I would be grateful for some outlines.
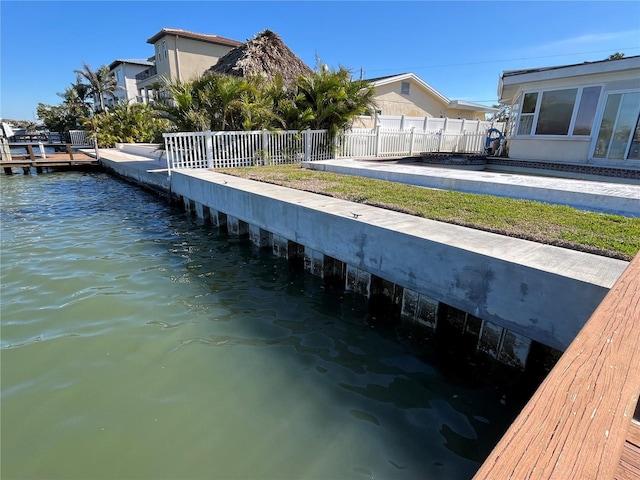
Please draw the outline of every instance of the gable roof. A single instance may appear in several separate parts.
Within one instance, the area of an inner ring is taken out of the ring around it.
[[[311,69],[288,48],[277,34],[269,30],[265,30],[245,43],[235,48],[219,59],[217,63],[205,72],[223,74],[247,78],[256,75],[260,75],[272,80],[277,74],[281,75],[287,84],[294,82],[300,74],[311,74]]]
[[[419,77],[412,73],[403,73],[394,75],[374,78],[366,80],[371,83],[374,87],[402,81],[411,80],[415,81],[419,86],[442,102],[446,107],[455,109],[493,113],[498,111],[498,109],[475,103],[459,100],[451,100],[447,97],[436,90],[425,82]]]
[[[165,36],[177,36],[211,43],[234,47],[242,45],[242,42],[212,34],[201,34],[180,29],[164,28],[163,29],[148,39],[146,43],[154,44],[156,41]]]

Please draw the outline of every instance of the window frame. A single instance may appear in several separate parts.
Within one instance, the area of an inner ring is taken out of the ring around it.
[[[410,87],[411,85],[409,81],[401,81],[401,95],[410,95]]]
[[[579,86],[572,85],[558,86],[551,88],[524,90],[520,93],[519,102],[520,107],[517,124],[514,130],[516,137],[524,137],[533,138],[537,137],[552,138],[589,138],[593,136],[595,124],[598,114],[599,106],[601,103],[605,92],[603,84],[588,84]],[[568,127],[567,134],[536,134],[543,96],[547,92],[552,92],[577,89],[573,105],[573,108]],[[576,121],[579,112],[585,89],[599,87],[598,98],[593,113],[591,128],[590,134],[575,134]],[[528,133],[520,133],[521,123],[523,115],[530,117],[532,113],[523,114],[522,109],[525,97],[527,94],[537,94],[536,104],[534,109],[531,127]]]

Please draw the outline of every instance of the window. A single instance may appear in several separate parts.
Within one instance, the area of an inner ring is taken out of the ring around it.
[[[167,59],[168,55],[167,51],[167,47],[166,40],[163,40],[162,44],[163,48],[164,59]]]
[[[548,135],[565,136],[569,135],[584,136],[590,136],[601,91],[600,85],[599,86],[585,87],[525,93],[520,114],[517,135]]]
[[[569,89],[565,90],[548,91],[543,93],[538,115],[535,133],[537,135],[566,135],[568,134],[576,98],[577,89]]]
[[[536,91],[535,93],[528,93],[524,95],[523,103],[521,111],[520,119],[520,123],[518,129],[518,135],[527,135],[531,133],[537,102],[538,94]]]
[[[123,73],[122,69],[118,69],[116,72],[116,77],[118,84],[122,84],[123,82]]]
[[[637,159],[640,155],[639,148],[640,132],[640,92],[628,92],[626,93],[612,93],[608,95],[603,116],[599,130],[594,152],[594,158],[625,159]]]
[[[594,120],[601,89],[600,85],[593,87],[587,87],[583,89],[582,95],[574,126],[573,135],[590,135]]]
[[[156,57],[157,61],[159,61],[161,60],[161,56],[160,45],[159,43],[155,45],[156,49]]]
[[[404,80],[401,84],[401,94],[405,95],[409,95],[410,91],[410,83],[408,82],[404,82]]]

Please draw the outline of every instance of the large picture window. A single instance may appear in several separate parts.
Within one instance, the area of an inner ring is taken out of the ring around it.
[[[548,91],[543,93],[540,105],[535,132],[536,135],[566,135],[568,134],[576,98],[577,89],[568,89],[564,90]]]
[[[517,133],[517,135],[544,135],[565,136],[569,135],[582,136],[590,136],[601,89],[600,85],[599,86],[585,87],[524,93]]]

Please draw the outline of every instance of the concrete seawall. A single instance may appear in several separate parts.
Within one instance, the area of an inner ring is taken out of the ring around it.
[[[370,298],[385,296],[401,316],[428,330],[454,331],[477,349],[509,365],[524,369],[533,341],[560,351],[567,347],[626,267],[626,262],[429,220],[369,206],[203,170],[172,171],[171,196],[180,198],[187,209],[219,226],[224,226],[230,235],[247,236],[257,247],[270,249],[276,255],[298,261],[311,273],[326,278],[337,278],[345,288]],[[108,170],[143,186],[169,193],[169,180],[159,161],[119,153],[101,161]]]
[[[200,216],[225,214],[227,222],[244,222],[247,230],[258,229],[288,240],[433,300],[447,304],[500,327],[562,351],[570,343],[626,266],[626,262],[446,224],[399,213],[277,186],[264,184],[207,171],[181,171],[172,173],[172,192],[186,199]]]

